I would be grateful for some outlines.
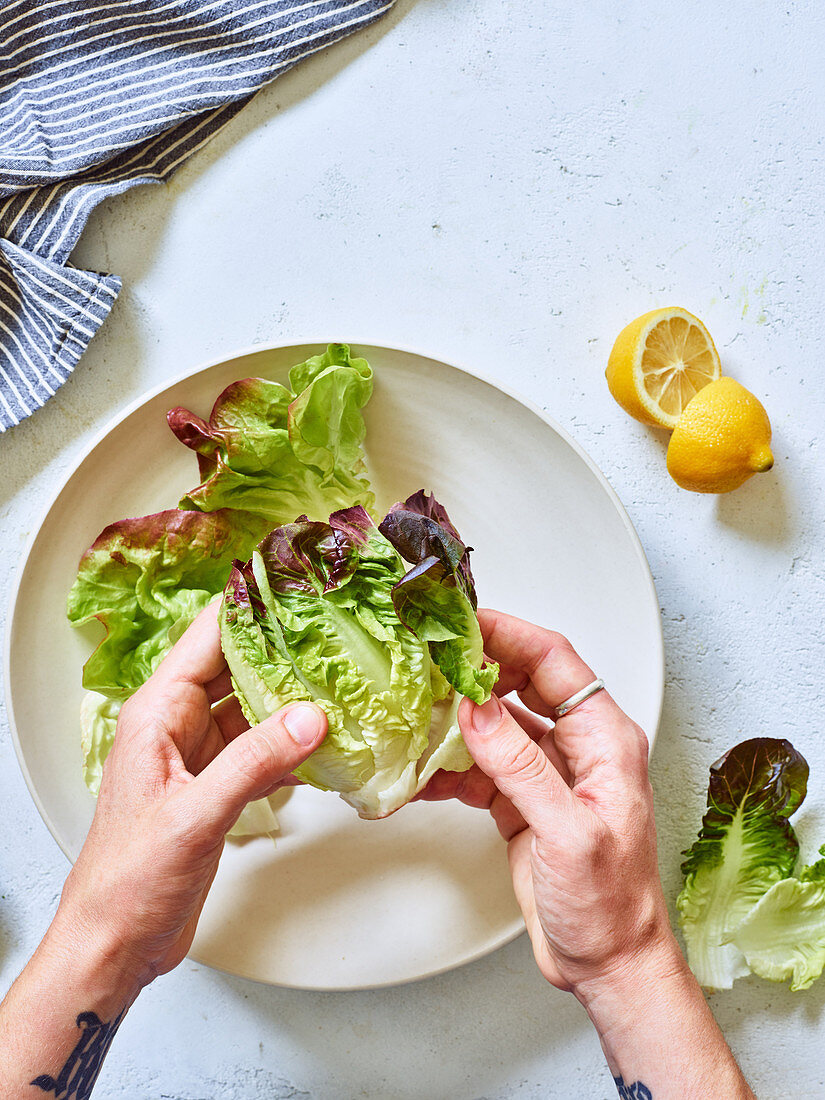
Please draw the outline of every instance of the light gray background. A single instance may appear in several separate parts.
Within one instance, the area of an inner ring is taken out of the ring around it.
[[[0,523],[4,574],[10,576],[53,485],[93,433],[140,392],[200,361],[251,343],[323,336],[409,345],[500,378],[548,410],[593,455],[628,508],[647,552],[661,599],[669,686],[653,765],[663,881],[671,904],[678,890],[680,851],[692,841],[702,812],[708,764],[733,743],[760,733],[790,737],[811,763],[810,796],[795,822],[806,856],[825,840],[825,756],[820,685],[823,667],[822,454],[823,116],[825,13],[817,2],[589,3],[401,0],[388,19],[276,81],[165,188],[142,188],[97,210],[73,262],[123,275],[123,295],[70,382],[42,411],[0,439]],[[485,960],[416,985],[370,993],[312,994],[260,986],[187,963],[145,992],[124,1023],[102,1074],[96,1097],[245,1100],[495,1100],[615,1096],[596,1038],[578,1004],[541,982],[523,937]],[[702,315],[717,341],[725,369],[762,397],[774,422],[776,470],[719,499],[683,493],[666,476],[663,437],[627,419],[607,394],[602,372],[613,340],[623,324],[650,307],[679,304]],[[757,1093],[766,1099],[825,1095],[825,980],[803,994],[751,978],[709,1001]],[[0,834],[0,985],[9,985],[47,925],[67,868],[27,794],[4,723],[0,734],[3,816]]]

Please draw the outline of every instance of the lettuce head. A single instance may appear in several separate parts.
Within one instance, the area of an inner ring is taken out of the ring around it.
[[[326,523],[304,517],[271,531],[246,562],[236,561],[224,593],[220,616],[222,642],[237,697],[249,722],[260,721],[291,701],[312,700],[328,715],[329,731],[323,743],[294,774],[317,788],[336,791],[365,818],[385,817],[410,800],[438,769],[464,771],[472,762],[458,728],[457,709],[464,694],[481,703],[489,697],[498,672],[496,665],[485,665],[467,549],[441,507],[421,492],[395,508],[378,528],[362,506],[335,511]]]

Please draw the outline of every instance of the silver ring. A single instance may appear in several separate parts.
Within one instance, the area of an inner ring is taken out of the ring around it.
[[[555,708],[555,714],[556,720],[567,714],[583,702],[601,690],[605,687],[604,681],[599,678],[577,692]]]

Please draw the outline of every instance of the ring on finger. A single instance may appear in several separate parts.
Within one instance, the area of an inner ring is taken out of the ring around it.
[[[575,708],[605,687],[604,681],[598,677],[591,683],[575,693],[555,708],[555,717],[557,720],[570,712]]]

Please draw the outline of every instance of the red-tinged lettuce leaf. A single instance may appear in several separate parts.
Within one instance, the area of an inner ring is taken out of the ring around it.
[[[205,484],[216,475],[226,456],[231,454],[240,473],[252,474],[269,466],[279,458],[279,439],[272,432],[287,429],[288,404],[294,399],[294,394],[281,384],[258,378],[247,378],[231,384],[217,397],[208,422],[183,407],[172,408],[167,415],[167,422],[178,439],[197,453],[200,478]]]
[[[332,513],[329,523],[311,521],[304,517],[293,523],[276,528],[257,547],[265,568],[271,591],[281,595],[290,592],[317,593],[319,584],[322,592],[328,592],[344,583],[354,573],[359,561],[359,548],[367,542],[369,529],[376,530],[373,522],[361,506]]]
[[[212,511],[226,506],[266,515],[271,525],[288,523],[304,512],[314,520],[325,521],[331,512],[357,503],[372,508],[373,496],[365,476],[363,445],[365,429],[362,411],[372,392],[372,372],[366,360],[351,357],[347,345],[331,345],[326,352],[292,368],[290,375],[290,389],[265,379],[245,379],[228,387],[218,398],[208,421],[181,407],[171,410],[167,418],[174,435],[197,453],[201,483],[180,500],[180,508]]]
[[[349,508],[339,510],[330,515],[329,522],[331,527],[354,544],[365,545],[375,527],[373,520],[364,508],[358,504]]]
[[[730,940],[743,919],[773,884],[791,875],[800,849],[789,819],[805,798],[809,765],[788,740],[755,737],[736,746],[711,766],[707,809],[698,838],[686,854],[682,869],[686,881],[677,901],[690,964],[701,984],[711,988],[729,988],[735,979],[749,972],[742,951]]]
[[[452,523],[445,507],[438,502],[433,494],[427,494],[425,490],[421,489],[407,498],[404,502],[397,503],[391,508],[390,512],[401,509],[419,514],[434,520],[456,540],[462,542],[460,534]]]
[[[800,806],[806,795],[809,770],[807,762],[789,741],[770,738],[753,738],[740,743],[711,765],[707,807],[699,839],[686,854],[682,869],[686,875],[710,858],[722,859],[721,847],[728,834],[731,822],[739,817],[757,839],[767,832],[773,843],[778,833],[783,839],[781,848],[792,847],[796,859],[796,840],[788,819]]]
[[[146,680],[175,641],[201,611],[222,590],[233,558],[247,557],[269,524],[257,516],[239,511],[222,510],[211,513],[173,509],[141,517],[127,519],[107,526],[81,558],[78,575],[68,596],[68,618],[77,626],[97,618],[107,632],[84,666],[83,686],[111,698],[125,700]]]
[[[252,568],[251,560],[245,562],[235,559],[232,564],[224,592],[234,606],[243,609],[260,616],[264,614],[264,607],[257,586]]]
[[[451,579],[461,587],[475,610],[477,606],[475,587],[469,561],[472,548],[465,545],[444,508],[433,496],[420,489],[405,501],[394,504],[378,528],[405,560],[415,566],[434,559],[427,568],[431,579]]]
[[[421,490],[402,503],[394,505],[378,529],[413,567],[393,588],[393,602],[399,618],[416,635],[429,643],[431,656],[447,680],[458,691],[480,704],[488,699],[498,675],[498,665],[484,665],[482,637],[476,615],[476,592],[469,561],[471,549],[465,545],[441,504]]]

